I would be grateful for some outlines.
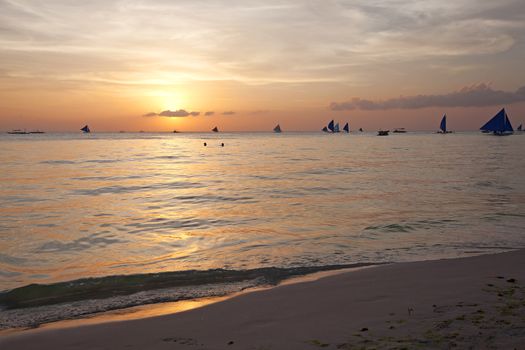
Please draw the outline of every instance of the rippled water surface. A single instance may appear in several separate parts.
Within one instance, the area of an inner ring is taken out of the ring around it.
[[[378,137],[371,134],[337,135],[315,134],[92,134],[0,135],[0,291],[34,283],[47,283],[94,276],[218,268],[242,269],[264,267],[285,267],[370,262],[417,260],[467,255],[525,246],[525,135],[498,137],[475,134],[409,134]]]

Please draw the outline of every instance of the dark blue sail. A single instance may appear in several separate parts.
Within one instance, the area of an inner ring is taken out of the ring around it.
[[[504,120],[504,112],[502,109],[498,114],[491,119],[485,124],[480,128],[480,130],[485,131],[493,131],[498,129],[499,120],[503,118]]]
[[[504,108],[499,112],[483,126],[479,129],[485,132],[492,132],[496,134],[508,133],[512,133],[514,131],[506,113]]]
[[[333,120],[331,121],[330,121],[328,125],[328,129],[332,132],[334,132],[334,120]]]
[[[85,133],[90,133],[90,129],[89,129],[88,125],[85,125],[84,127],[79,130],[83,131]]]
[[[445,114],[442,119],[441,121],[440,128],[443,133],[446,133],[447,132],[446,123],[446,114]]]
[[[507,114],[505,112],[505,120],[504,127],[504,131],[508,132],[512,132],[514,131],[510,121]]]
[[[347,133],[349,133],[349,125],[347,122],[343,128],[343,130]]]

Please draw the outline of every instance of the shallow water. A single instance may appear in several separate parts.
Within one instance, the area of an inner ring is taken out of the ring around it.
[[[47,283],[99,276],[220,268],[236,270],[265,267],[283,267],[419,260],[460,256],[525,247],[525,155],[525,135],[497,137],[472,133],[443,135],[415,133],[377,137],[373,134],[330,135],[318,133],[239,133],[221,134],[90,134],[0,135],[0,291],[35,283]]]

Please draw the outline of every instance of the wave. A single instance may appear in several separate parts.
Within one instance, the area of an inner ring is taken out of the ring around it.
[[[444,228],[448,226],[461,226],[462,224],[458,221],[454,219],[423,219],[425,220],[420,220],[409,222],[393,223],[381,225],[374,225],[365,227],[363,231],[370,231],[378,233],[407,233],[415,231],[421,232],[427,230],[437,227],[438,228]]]
[[[266,285],[275,285],[286,279],[317,272],[377,265],[383,263],[356,263],[348,264],[284,268],[272,267],[241,270],[212,269],[208,270],[192,270],[144,274],[110,276],[95,278],[87,278],[50,284],[31,284],[0,293],[0,329],[20,327],[34,327],[44,323],[81,317],[95,313],[141,305],[231,294],[248,288]]]
[[[109,276],[94,278],[87,278],[50,284],[32,284],[0,293],[0,306],[5,309],[10,309],[39,306],[86,299],[96,299],[135,293],[141,291],[181,286],[187,286],[217,283],[229,283],[247,280],[262,279],[268,284],[275,284],[290,277],[304,275],[317,272],[375,265],[382,263],[355,263],[348,264],[283,268],[273,267],[239,270],[214,269],[208,270],[192,270],[142,274]]]
[[[96,188],[90,189],[79,189],[73,190],[73,193],[78,195],[93,196],[108,194],[114,194],[136,192],[155,190],[162,189],[180,189],[197,188],[201,188],[205,185],[195,182],[172,181],[172,182],[152,184],[153,185],[144,185],[122,186],[115,185]]]

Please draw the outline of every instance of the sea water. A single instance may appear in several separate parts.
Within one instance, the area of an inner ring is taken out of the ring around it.
[[[210,287],[197,295],[211,295],[224,293],[268,280],[263,268],[280,268],[284,276],[302,268],[448,258],[496,252],[525,247],[525,134],[501,137],[471,133],[446,134],[412,133],[378,137],[371,133],[332,134],[316,133],[234,133],[200,134],[99,133],[79,134],[0,135],[0,292],[34,284],[51,284],[88,278],[97,285],[106,276],[161,276],[165,272],[208,271],[213,278],[185,283],[184,288],[196,287],[192,291],[219,283],[220,289]],[[169,283],[148,288],[154,291],[162,287],[162,295],[126,302],[130,295],[97,295],[95,291],[80,299],[107,298],[109,308],[190,297],[191,291],[181,296],[181,286]],[[224,273],[224,269],[240,274],[224,285],[213,273]],[[243,274],[245,270],[255,271],[248,280]],[[129,284],[129,278],[111,282]],[[11,320],[22,311],[12,310]],[[4,319],[4,327],[13,325]]]

